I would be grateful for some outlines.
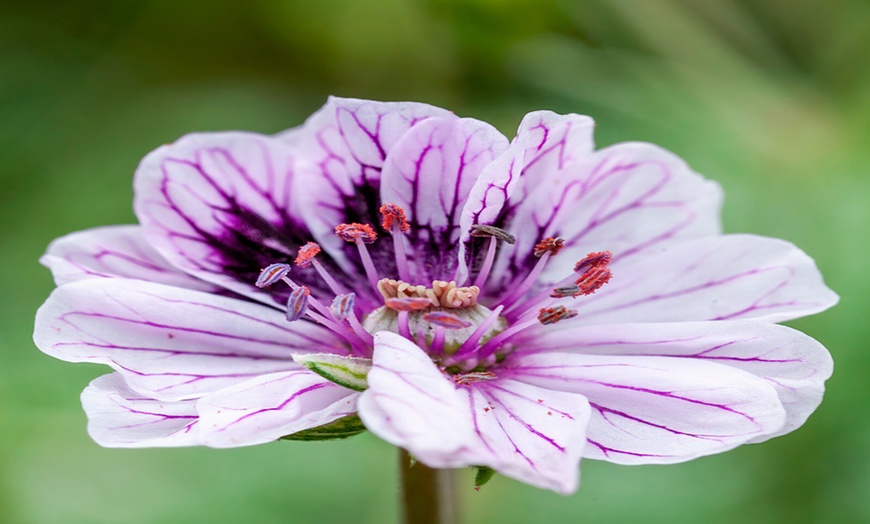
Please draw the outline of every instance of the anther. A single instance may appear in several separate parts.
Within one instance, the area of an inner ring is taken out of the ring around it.
[[[611,270],[607,267],[611,260],[612,254],[608,251],[590,253],[575,265],[575,272],[583,272],[575,282],[575,284],[579,289],[579,295],[588,295],[593,293],[611,280],[612,276]]]
[[[301,318],[306,313],[308,304],[308,298],[310,294],[310,290],[304,286],[300,286],[292,291],[288,299],[286,313],[286,317],[288,321],[295,321]]]
[[[610,251],[605,251],[601,252],[592,252],[575,264],[574,271],[577,272],[585,271],[591,268],[603,267],[608,265],[612,259],[612,255]]]
[[[579,313],[575,310],[570,310],[560,305],[558,306],[541,308],[538,317],[539,323],[546,325],[555,323],[565,319],[574,317]]]
[[[385,305],[389,308],[395,311],[418,311],[427,309],[433,305],[430,300],[426,298],[412,297],[405,297],[403,298],[389,298],[385,299]]]
[[[545,253],[550,253],[551,256],[555,256],[564,246],[565,241],[563,238],[555,237],[549,237],[544,239],[535,245],[533,253],[535,257],[541,258]]]
[[[471,236],[478,237],[492,237],[510,244],[515,244],[516,238],[505,230],[494,226],[479,224],[473,224],[470,231]]]
[[[461,385],[470,384],[479,381],[485,381],[494,380],[498,377],[492,371],[483,371],[481,372],[472,372],[453,375],[454,384]]]
[[[372,243],[376,240],[377,236],[374,230],[370,225],[357,223],[352,223],[350,224],[340,224],[335,227],[335,233],[342,239],[349,242],[354,242],[361,241],[368,244]]]
[[[308,242],[299,249],[295,261],[295,265],[299,267],[307,267],[312,264],[312,260],[321,250],[320,246],[316,243],[312,242]]]
[[[411,228],[407,221],[404,209],[397,205],[393,204],[385,204],[380,207],[380,211],[382,218],[381,226],[392,234],[397,271],[400,279],[405,280],[411,280],[411,273],[405,248],[403,235],[397,234],[399,232],[406,232]]]
[[[381,224],[384,230],[389,231],[396,229],[402,232],[406,232],[411,228],[407,221],[404,210],[400,206],[393,204],[383,204],[379,210],[383,218]]]
[[[473,323],[450,313],[442,311],[432,311],[422,315],[422,319],[427,322],[449,329],[460,329],[469,327],[473,325]]]
[[[549,296],[553,298],[563,298],[570,297],[575,298],[583,294],[581,287],[576,284],[572,284],[572,285],[554,288],[552,292]]]
[[[291,268],[290,264],[279,263],[272,264],[261,270],[260,274],[254,284],[259,288],[267,287],[281,280],[290,272]]]
[[[355,300],[355,293],[348,293],[336,296],[330,307],[330,311],[335,318],[339,321],[344,321],[353,311]]]

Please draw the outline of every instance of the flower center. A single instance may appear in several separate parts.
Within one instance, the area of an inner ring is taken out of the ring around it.
[[[409,284],[399,280],[383,279],[378,282],[378,288],[386,304],[374,310],[365,319],[362,324],[368,332],[393,331],[410,337],[434,357],[454,354],[466,343],[483,343],[507,328],[507,320],[476,302],[481,289],[476,286],[458,287],[454,281],[433,281],[431,287]]]
[[[492,270],[498,241],[513,245],[515,238],[503,229],[487,225],[473,225],[470,233],[472,237],[485,237],[485,254],[472,286],[450,280],[433,280],[430,286],[412,283],[405,233],[411,229],[400,206],[389,204],[381,207],[382,227],[392,234],[398,280],[380,276],[368,249],[378,238],[373,226],[362,224],[340,224],[334,228],[337,236],[356,245],[369,285],[381,295],[383,306],[364,296],[358,301],[316,258],[321,247],[312,241],[301,247],[294,263],[299,269],[312,266],[335,295],[331,298],[314,296],[307,287],[290,279],[291,265],[284,263],[273,264],[262,271],[255,285],[263,288],[281,280],[292,288],[286,311],[288,322],[304,318],[321,324],[346,341],[349,355],[371,357],[373,352],[373,334],[382,331],[396,332],[416,344],[447,372],[458,378],[457,384],[492,378],[493,372],[488,369],[502,361],[514,348],[518,335],[535,326],[548,325],[575,317],[578,311],[567,308],[578,297],[591,294],[610,280],[610,252],[591,253],[575,264],[572,274],[540,291],[533,293],[548,261],[563,249],[565,242],[560,238],[545,238],[535,245],[533,253],[538,259],[522,280],[512,285],[498,297],[487,297],[486,304],[494,305],[491,309],[477,302]]]

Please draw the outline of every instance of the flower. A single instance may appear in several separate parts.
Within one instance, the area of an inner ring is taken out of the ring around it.
[[[367,429],[433,467],[484,466],[533,485],[568,494],[577,488],[580,457],[626,464],[676,463],[784,434],[802,425],[819,403],[832,368],[829,352],[811,337],[775,323],[822,311],[837,302],[810,258],[789,242],[749,235],[722,235],[719,220],[721,191],[672,154],[648,143],[625,143],[594,150],[591,118],[540,111],[527,114],[511,142],[488,124],[427,105],[332,98],[302,126],[274,136],[239,132],[191,134],[146,156],[135,175],[135,209],[140,225],[99,228],[68,235],[53,242],[41,262],[52,269],[58,286],[36,315],[35,342],[42,351],[65,361],[107,363],[115,372],[94,380],[81,395],[92,438],[104,446],[244,446],[277,440],[346,437]]]

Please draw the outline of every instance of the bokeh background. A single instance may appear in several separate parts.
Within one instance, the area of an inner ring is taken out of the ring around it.
[[[240,129],[271,133],[299,124],[332,94],[375,99],[424,101],[492,122],[510,137],[526,111],[545,108],[595,116],[600,146],[624,140],[649,140],[671,149],[726,189],[725,222],[727,232],[748,232],[790,239],[813,256],[842,301],[834,310],[791,324],[824,342],[834,354],[836,370],[823,405],[801,430],[776,440],[680,465],[631,467],[584,461],[582,490],[567,498],[499,477],[477,493],[465,475],[464,508],[468,523],[575,522],[835,523],[870,522],[870,321],[870,247],[870,4],[865,0],[357,0],[69,1],[2,0],[0,10],[0,523],[293,523],[328,522],[391,523],[397,519],[394,450],[370,435],[333,443],[279,443],[244,449],[108,450],[88,440],[78,392],[105,368],[61,363],[41,354],[31,343],[33,313],[53,287],[48,271],[35,262],[51,239],[71,231],[101,225],[133,222],[131,178],[138,161],[149,151],[190,131]]]

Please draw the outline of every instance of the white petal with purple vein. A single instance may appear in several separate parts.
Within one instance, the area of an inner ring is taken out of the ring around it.
[[[587,429],[588,444],[583,456],[625,464],[673,463],[728,450],[758,437],[779,431],[785,423],[786,414],[773,384],[746,371],[696,359],[650,356],[593,355],[577,351],[546,350],[536,353],[514,354],[510,360],[511,375],[518,380],[551,389],[581,394],[587,398],[592,408],[592,416]]]
[[[389,153],[382,172],[381,202],[400,205],[406,211],[411,228],[405,236],[411,244],[411,264],[416,267],[415,275],[420,282],[449,275],[455,269],[457,251],[453,248],[460,237],[460,217],[471,189],[481,171],[508,147],[508,140],[489,124],[469,118],[442,117],[428,119],[408,131]],[[421,259],[413,259],[414,252]]]
[[[421,462],[432,467],[457,467],[471,465],[458,453],[475,441],[471,414],[467,404],[451,382],[416,344],[394,333],[379,332],[375,334],[373,366],[368,375],[369,388],[361,394],[359,401],[359,415],[368,429],[388,442],[406,449]]]
[[[259,444],[276,440],[283,436],[326,424],[355,412],[358,393],[334,384],[307,370],[268,374],[221,390],[199,399],[197,409],[200,415],[201,440],[206,445],[213,447],[233,447]]]
[[[122,374],[133,390],[163,400],[194,398],[262,374],[301,368],[292,360],[291,353],[322,350],[333,344],[332,352],[341,352],[331,334],[317,325],[307,322],[287,323],[281,312],[255,303],[157,284],[123,279],[90,279],[64,285],[56,289],[37,313],[34,340],[41,350],[54,357],[73,362],[106,363]]]
[[[195,407],[195,401],[185,400],[173,402],[155,400],[132,391],[119,374],[113,373],[96,378],[82,393],[81,398],[84,409],[88,417],[88,433],[99,444],[106,447],[136,448],[141,447],[167,447],[199,445],[198,418]]]
[[[753,319],[771,322],[779,322],[823,311],[837,302],[838,296],[826,287],[813,260],[790,242],[751,235],[727,235],[694,239],[662,246],[657,252],[625,261],[616,258],[612,266],[613,279],[595,294],[572,303],[579,313],[576,321],[586,324],[634,322]]]
[[[477,443],[460,453],[468,464],[485,465],[520,481],[566,494],[572,493],[578,486],[580,457],[586,442],[586,428],[590,415],[590,406],[582,395],[550,390],[513,380],[507,379],[476,383],[459,388],[472,414]]]
[[[297,209],[298,196],[293,194],[293,180],[295,175],[294,150],[276,139],[252,133],[228,132],[187,135],[173,144],[159,148],[144,158],[136,172],[134,208],[148,240],[173,265],[197,277],[270,304],[276,304],[269,294],[253,286],[260,270],[270,264],[293,258],[298,247],[311,239]]]
[[[641,252],[648,253],[662,244],[677,239],[719,234],[720,228],[721,188],[714,182],[706,180],[691,170],[680,158],[654,145],[639,143],[622,143],[598,151],[567,166],[545,184],[539,184],[521,201],[508,204],[517,206],[508,228],[518,239],[510,258],[498,261],[497,271],[521,272],[535,260],[531,255],[534,245],[544,237],[563,237],[566,245],[560,254],[549,262],[542,280],[556,281],[570,274],[573,264],[590,252],[608,250],[618,257],[627,258]]]
[[[762,441],[791,431],[802,425],[821,402],[824,391],[824,382],[831,376],[833,364],[830,354],[822,345],[810,337],[789,327],[752,321],[719,321],[711,322],[649,323],[581,326],[549,329],[541,329],[529,343],[546,351],[569,351],[577,353],[602,355],[678,357],[684,359],[694,359],[741,369],[764,379],[774,387],[787,413],[786,423],[780,430],[754,438],[752,442]]]
[[[146,242],[141,226],[127,225],[94,228],[69,234],[54,240],[49,246],[45,255],[40,259],[40,263],[50,268],[57,285],[90,278],[109,278],[116,277],[137,279],[186,288],[210,292],[216,292],[222,288],[195,278],[179,270],[170,264]]]

